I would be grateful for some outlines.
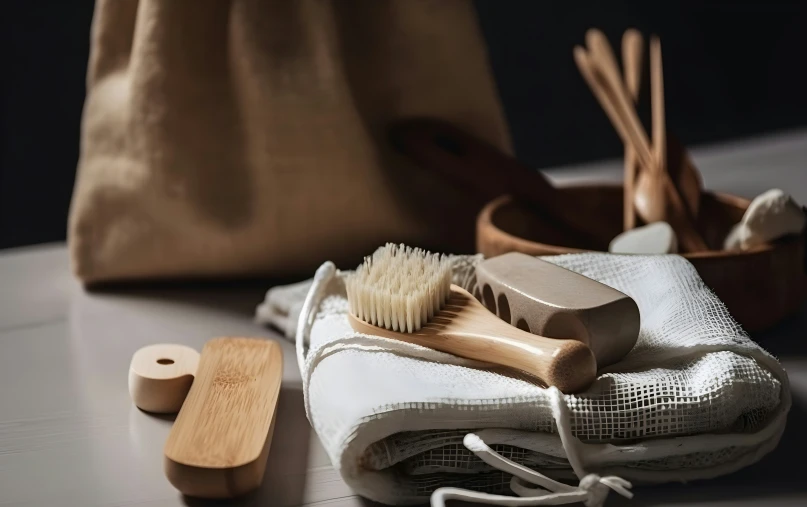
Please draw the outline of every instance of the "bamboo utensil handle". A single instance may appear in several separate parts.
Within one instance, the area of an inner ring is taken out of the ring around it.
[[[665,200],[663,207],[667,210],[665,217],[675,230],[684,249],[689,252],[708,250],[707,245],[698,232],[681,194],[671,178],[667,169],[667,139],[666,130],[662,59],[660,39],[653,35],[650,44],[652,125],[656,160],[656,176],[661,178],[664,191],[660,197]]]
[[[593,62],[590,54],[582,47],[576,46],[573,51],[573,55],[579,70],[616,130],[625,143],[631,148],[645,168],[649,168],[653,163],[652,157],[643,128],[636,132],[625,117],[625,111],[616,104],[608,84],[604,83]],[[639,153],[645,153],[645,157],[639,157]]]
[[[654,163],[640,174],[637,184],[636,207],[638,212],[646,222],[670,221],[669,201],[665,187],[666,164],[664,122],[663,83],[661,75],[661,66],[658,39],[653,37],[656,44],[651,47],[650,59],[651,67],[651,124],[652,130]],[[680,209],[673,209],[671,213],[681,213]]]
[[[635,29],[628,29],[623,36],[622,54],[625,80],[626,87],[635,102],[638,101],[639,93],[641,87],[642,67],[642,63],[644,40],[641,32]]]
[[[644,167],[651,168],[653,164],[653,154],[651,153],[649,141],[620,75],[613,52],[604,34],[598,30],[592,29],[586,33],[586,42],[589,49],[592,61],[596,63],[596,67],[602,77],[608,85],[609,95],[619,116],[625,124],[625,132],[631,145],[636,151]]]
[[[666,137],[665,114],[663,75],[661,48],[659,37],[653,36],[650,42],[651,89],[652,126],[653,146],[655,152],[656,166],[656,170],[661,173],[667,173],[666,165],[667,163],[666,154]]]
[[[642,61],[644,40],[641,33],[635,29],[629,29],[624,33],[622,41],[623,73],[626,86],[635,103],[640,99]],[[623,230],[632,230],[635,226],[634,194],[636,182],[637,156],[630,146],[626,144],[624,156],[623,209]]]

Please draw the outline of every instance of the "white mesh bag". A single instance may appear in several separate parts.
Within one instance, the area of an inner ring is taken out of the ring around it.
[[[308,418],[342,477],[358,494],[386,504],[420,504],[431,496],[434,506],[452,497],[509,505],[556,504],[582,501],[590,506],[601,505],[610,489],[630,497],[630,482],[657,483],[715,477],[754,463],[776,446],[783,431],[791,400],[787,378],[779,363],[747,336],[686,260],[678,256],[621,256],[591,253],[543,258],[613,287],[633,297],[641,312],[641,332],[636,346],[622,361],[598,372],[597,381],[582,394],[568,395],[536,385],[528,377],[418,346],[354,332],[348,323],[343,274],[328,262],[319,269],[302,304],[289,295],[302,293],[299,285],[292,290],[272,289],[258,313],[265,320],[269,308],[293,308],[300,313],[295,336]],[[454,282],[467,288],[479,257],[454,257]]]

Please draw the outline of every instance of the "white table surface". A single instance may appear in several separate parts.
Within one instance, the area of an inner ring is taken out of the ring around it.
[[[257,336],[282,340],[286,356],[277,422],[263,488],[237,505],[325,505],[337,507],[371,504],[354,495],[335,472],[304,415],[300,379],[291,345],[252,321],[252,313],[267,287],[258,285],[174,286],[129,288],[86,293],[70,274],[65,245],[57,244],[0,251],[0,506],[144,506],[209,505],[205,502],[181,497],[162,475],[162,449],[172,421],[147,415],[132,406],[127,389],[127,370],[132,353],[144,345],[161,342],[183,343],[200,349],[207,339],[221,335]],[[685,485],[638,488],[633,501],[625,501],[612,494],[608,505],[745,505],[807,505],[807,350],[807,311],[756,338],[783,361],[792,382],[794,403],[780,447],[757,464],[727,477]],[[693,150],[693,158],[703,173],[706,187],[751,196],[777,185],[807,204],[807,130],[714,147]],[[622,163],[614,161],[547,172],[559,183],[581,180],[619,180]]]

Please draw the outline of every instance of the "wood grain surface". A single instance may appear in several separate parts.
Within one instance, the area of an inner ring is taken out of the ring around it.
[[[263,479],[271,439],[283,369],[282,352],[278,343],[261,339],[222,337],[208,341],[204,346],[194,382],[172,428],[165,446],[165,470],[170,482],[185,495],[207,498],[228,498],[241,495],[258,487]]]

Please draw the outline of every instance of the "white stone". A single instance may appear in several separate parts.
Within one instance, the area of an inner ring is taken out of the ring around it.
[[[678,249],[677,239],[674,231],[668,223],[664,222],[656,222],[623,232],[614,238],[609,245],[609,252],[613,253],[630,254],[660,254],[677,253]]]

